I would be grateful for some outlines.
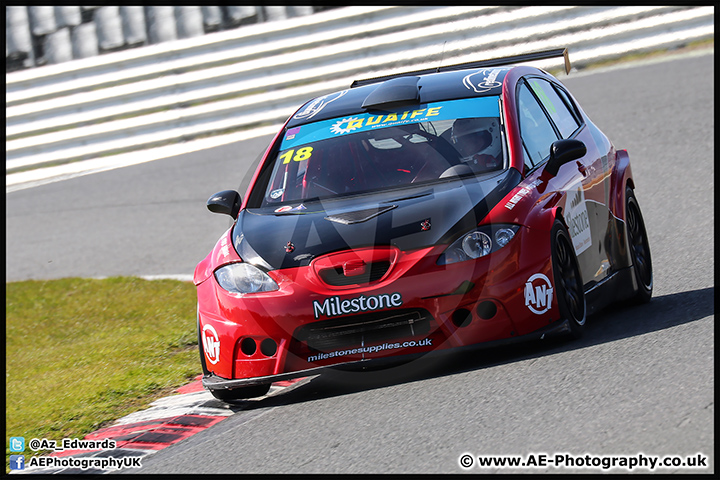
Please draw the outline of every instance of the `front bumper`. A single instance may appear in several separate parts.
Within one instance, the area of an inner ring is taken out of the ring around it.
[[[553,298],[541,315],[528,309],[526,291],[528,279],[539,274],[552,280],[552,268],[549,257],[549,234],[521,227],[512,243],[482,259],[437,266],[437,259],[447,247],[438,246],[410,252],[399,252],[390,272],[380,280],[363,285],[324,285],[311,266],[268,272],[279,286],[279,290],[248,295],[232,294],[221,289],[212,276],[198,285],[199,326],[207,371],[203,383],[210,389],[234,388],[275,382],[283,379],[314,375],[328,367],[418,355],[454,348],[515,341],[558,329],[559,311]]]
[[[209,390],[226,390],[273,383],[281,381],[319,375],[329,370],[344,366],[366,366],[370,368],[378,368],[385,364],[411,361],[418,358],[454,354],[482,349],[488,349],[518,343],[547,339],[570,334],[571,331],[568,320],[562,320],[525,335],[455,348],[451,351],[443,350],[438,350],[421,353],[406,354],[401,356],[351,361],[338,363],[328,366],[317,367],[296,371],[264,376],[238,379],[228,379],[212,374],[203,376],[202,381],[203,386]]]

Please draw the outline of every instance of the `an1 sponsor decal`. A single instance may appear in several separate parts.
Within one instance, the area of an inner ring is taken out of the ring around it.
[[[509,69],[507,68],[495,68],[493,69],[483,69],[468,75],[463,78],[463,83],[466,88],[477,93],[484,93],[494,88],[499,88],[502,84],[502,82],[497,80],[497,78],[501,72]]]
[[[544,274],[538,273],[533,275],[526,281],[524,290],[525,304],[534,314],[544,314],[551,308],[553,292],[553,289],[548,278]]]
[[[568,229],[577,256],[592,245],[589,217],[586,205],[584,191],[580,182],[578,182],[575,187],[568,190],[566,201],[566,209],[567,213],[565,217],[568,225]]]
[[[220,345],[220,340],[218,335],[214,328],[208,324],[203,327],[202,335],[203,347],[206,356],[210,363],[215,364],[219,361]]]
[[[327,298],[320,302],[316,300],[313,301],[313,311],[315,319],[319,319],[320,316],[331,317],[382,309],[399,307],[403,305],[401,293],[395,292],[388,294],[383,294],[367,296],[362,295],[356,298],[341,300],[339,296]]]

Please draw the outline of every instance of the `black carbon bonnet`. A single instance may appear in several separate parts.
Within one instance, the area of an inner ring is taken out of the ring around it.
[[[461,234],[474,228],[521,180],[521,174],[514,168],[485,179],[469,177],[448,182],[365,195],[306,203],[304,210],[277,214],[271,208],[242,210],[233,231],[233,244],[242,259],[267,269],[281,269],[308,265],[313,258],[332,252],[371,246],[394,246],[404,251],[448,243]]]

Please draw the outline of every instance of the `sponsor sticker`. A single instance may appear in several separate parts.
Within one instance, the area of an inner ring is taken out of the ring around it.
[[[536,187],[542,183],[542,180],[538,179],[525,186],[520,188],[516,194],[512,197],[509,200],[505,205],[505,208],[512,210],[518,202],[532,191],[532,189]]]
[[[222,259],[223,259],[229,256],[230,252],[229,244],[228,239],[227,237],[223,237],[220,243],[220,250],[218,256],[218,263],[220,263]]]
[[[319,319],[320,316],[331,317],[382,309],[399,307],[403,305],[401,293],[395,292],[388,294],[383,294],[367,296],[362,295],[356,298],[341,300],[339,296],[327,298],[321,302],[313,300],[313,311],[315,319]]]
[[[532,313],[539,314],[545,314],[551,307],[552,301],[553,289],[548,278],[544,274],[538,273],[531,276],[526,282],[524,292],[525,300],[525,304]]]
[[[344,135],[384,128],[440,120],[453,120],[459,118],[488,117],[499,117],[499,104],[496,97],[479,97],[459,100],[455,100],[418,105],[413,108],[400,107],[391,109],[387,111],[361,114],[319,121],[302,125],[302,130],[291,129],[283,138],[280,157],[285,165],[291,161],[300,161],[308,159],[312,156],[312,147],[299,148],[304,145],[319,141]]]
[[[568,228],[576,254],[578,255],[584,251],[592,245],[589,217],[586,205],[585,197],[581,182],[579,182],[568,190],[566,201],[566,220],[568,224]]]
[[[306,362],[310,363],[349,355],[364,354],[370,354],[387,350],[417,347],[423,347],[432,346],[433,338],[427,338],[419,341],[410,341],[391,343],[384,343],[380,345],[364,346],[346,350],[338,350],[326,353],[322,352],[308,357]]]
[[[203,327],[202,335],[203,347],[206,357],[210,363],[215,364],[219,361],[220,345],[219,335],[211,325],[208,324]]]
[[[330,103],[340,98],[346,94],[349,90],[343,90],[343,91],[319,97],[315,99],[296,114],[293,118],[298,119],[309,119],[313,117],[325,108]]]
[[[405,124],[408,123],[416,123],[429,120],[429,117],[436,117],[440,115],[443,106],[438,106],[434,107],[417,109],[383,115],[369,115],[362,117],[350,117],[341,119],[335,122],[329,129],[333,134],[338,135],[350,133],[356,130],[364,130]]]
[[[300,132],[301,127],[290,128],[286,133],[285,140],[290,140],[294,139],[296,135]]]
[[[477,93],[484,93],[494,88],[497,88],[501,86],[503,82],[497,80],[497,78],[501,72],[508,70],[508,68],[495,68],[493,69],[483,69],[468,75],[463,78],[463,83],[466,88]]]
[[[302,211],[307,209],[304,204],[299,204],[301,205],[294,206],[288,205],[279,207],[273,212],[276,213],[282,213],[294,211]]]
[[[350,117],[339,120],[330,127],[331,132],[335,134],[344,134],[349,133],[358,128],[362,127],[362,120],[356,117]]]

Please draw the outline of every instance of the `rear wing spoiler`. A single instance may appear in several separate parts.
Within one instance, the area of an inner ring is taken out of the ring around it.
[[[570,63],[567,48],[560,48],[504,57],[487,60],[477,61],[420,70],[412,71],[353,81],[351,88],[385,81],[390,79],[407,76],[414,76],[435,73],[468,69],[499,66],[558,57],[564,57],[564,63],[566,74],[570,71]]]

